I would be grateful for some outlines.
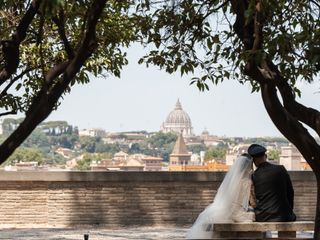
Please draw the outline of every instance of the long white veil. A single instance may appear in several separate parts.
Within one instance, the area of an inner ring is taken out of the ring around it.
[[[224,222],[232,222],[232,215],[237,211],[242,210],[244,211],[248,209],[250,193],[252,159],[249,157],[241,155],[237,159],[232,166],[224,178],[217,192],[213,202],[202,212],[200,214],[195,222],[187,234],[187,239],[211,239],[213,233],[211,229],[212,224]]]

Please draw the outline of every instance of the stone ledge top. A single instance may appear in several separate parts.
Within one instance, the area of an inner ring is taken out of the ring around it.
[[[97,181],[118,182],[214,182],[216,181],[221,182],[226,173],[224,172],[148,172],[131,172],[95,171],[97,172],[91,171],[18,171],[14,172],[6,171],[0,171],[0,181],[26,181],[49,182],[64,182],[68,181],[81,182],[93,182]],[[315,181],[315,177],[312,171],[290,171],[289,173],[292,181]]]
[[[314,228],[314,222],[312,221],[298,221],[294,222],[260,222],[238,223],[218,223],[213,225],[213,231],[267,231],[306,231],[313,230]]]

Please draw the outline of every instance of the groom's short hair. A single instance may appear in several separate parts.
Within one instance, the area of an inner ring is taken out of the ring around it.
[[[248,154],[252,156],[250,157],[259,157],[265,155],[265,153],[267,150],[266,148],[258,144],[253,144],[249,146],[248,150]]]

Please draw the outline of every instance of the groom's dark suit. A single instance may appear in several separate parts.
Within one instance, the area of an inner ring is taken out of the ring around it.
[[[267,221],[278,221],[276,222],[285,221],[295,221],[296,217],[293,211],[293,207],[294,193],[291,181],[289,176],[285,168],[281,165],[277,165],[271,164],[267,162],[262,162],[259,166],[255,171],[252,176],[256,200],[256,207],[255,209],[256,221],[260,222]]]

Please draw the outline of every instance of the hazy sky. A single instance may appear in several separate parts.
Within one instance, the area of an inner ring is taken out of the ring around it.
[[[86,128],[102,128],[109,132],[142,130],[151,131],[158,131],[162,123],[173,109],[178,98],[179,98],[183,108],[190,116],[195,134],[199,134],[206,128],[212,134],[220,136],[244,136],[248,137],[265,136],[282,136],[272,123],[265,110],[259,93],[250,94],[250,85],[242,85],[236,81],[228,80],[217,86],[210,84],[210,92],[201,92],[194,86],[189,85],[190,76],[181,78],[180,74],[170,75],[153,67],[147,68],[136,63],[141,49],[134,46],[129,52],[129,65],[124,68],[120,79],[111,76],[106,78],[97,79],[93,78],[89,84],[74,86],[70,95],[66,95],[58,110],[52,113],[47,120],[65,120],[81,129]],[[303,92],[301,102],[319,109],[320,83],[311,85],[301,85]]]

